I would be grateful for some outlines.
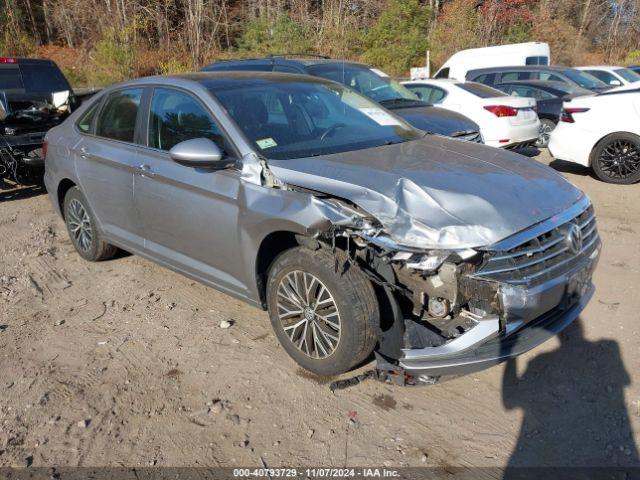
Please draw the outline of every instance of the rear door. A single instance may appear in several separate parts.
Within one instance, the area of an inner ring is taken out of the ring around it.
[[[217,171],[180,165],[170,158],[169,151],[173,146],[183,141],[196,138],[208,138],[215,142],[227,156],[237,157],[237,153],[205,104],[190,92],[171,87],[155,87],[152,93],[146,127],[146,147],[141,150],[139,160],[141,168],[134,180],[134,198],[139,220],[140,235],[145,236],[145,251],[156,259],[192,276],[213,284],[224,290],[246,294],[246,286],[238,280],[242,262],[238,224],[239,208],[240,170],[234,169]]]
[[[136,220],[133,208],[133,175],[137,165],[137,127],[141,110],[140,106],[143,94],[143,88],[131,88],[111,92],[96,108],[95,118],[91,119],[91,127],[82,126],[82,119],[77,126],[82,136],[71,152],[74,157],[81,189],[107,238],[112,239],[117,243],[139,249],[143,244],[143,239],[136,235]]]

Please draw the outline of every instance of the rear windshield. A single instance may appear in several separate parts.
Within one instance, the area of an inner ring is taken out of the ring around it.
[[[22,89],[23,87],[21,76],[19,70],[16,68],[0,68],[0,90],[5,89]]]
[[[491,98],[496,97],[505,96],[504,92],[502,92],[496,89],[480,83],[468,82],[466,83],[457,83],[456,86],[480,98]]]
[[[622,69],[617,69],[613,71],[625,80],[631,83],[633,82],[640,81],[640,74],[637,73],[629,69],[625,68],[620,68]]]
[[[38,65],[21,64],[18,68],[0,68],[0,89],[23,89],[28,93],[34,92],[39,93],[49,93],[70,90],[70,87],[66,79],[57,66],[44,64]]]
[[[27,92],[56,92],[70,89],[68,83],[60,70],[56,66],[50,65],[20,65],[24,87]]]

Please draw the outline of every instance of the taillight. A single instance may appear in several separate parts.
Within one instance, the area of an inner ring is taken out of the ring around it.
[[[43,160],[46,160],[47,147],[47,143],[45,142],[42,147],[42,156]]]
[[[491,105],[489,106],[484,106],[485,110],[489,111],[498,117],[516,117],[518,112],[516,108],[510,106],[502,105]]]
[[[560,121],[568,123],[575,123],[575,119],[573,118],[573,114],[576,113],[583,113],[589,111],[589,108],[564,108],[561,113],[560,117]]]
[[[0,64],[16,64],[18,59],[14,58],[0,57]]]

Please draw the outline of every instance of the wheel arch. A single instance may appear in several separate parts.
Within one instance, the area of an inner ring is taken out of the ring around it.
[[[69,178],[64,178],[58,184],[56,197],[57,199],[59,209],[63,219],[64,219],[64,199],[68,191],[72,188],[78,185]]]
[[[277,257],[284,252],[300,245],[298,238],[299,233],[291,230],[276,230],[266,235],[262,240],[258,248],[255,263],[255,278],[260,301],[263,307],[266,308],[266,291],[267,277],[272,264]]]

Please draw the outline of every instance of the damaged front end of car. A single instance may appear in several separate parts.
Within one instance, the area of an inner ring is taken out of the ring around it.
[[[330,227],[316,232],[307,242],[307,247],[339,249],[347,253],[347,263],[358,267],[368,275],[376,289],[383,319],[377,330],[378,338],[375,377],[403,384],[432,384],[442,376],[457,375],[484,369],[533,348],[557,333],[574,320],[587,303],[592,293],[591,277],[597,263],[600,247],[593,209],[585,196],[565,212],[491,245],[473,248],[420,248],[416,244],[406,245],[396,239],[394,233],[377,219],[350,202],[314,192],[313,201],[318,202],[331,222]],[[336,268],[350,267],[336,264]]]

